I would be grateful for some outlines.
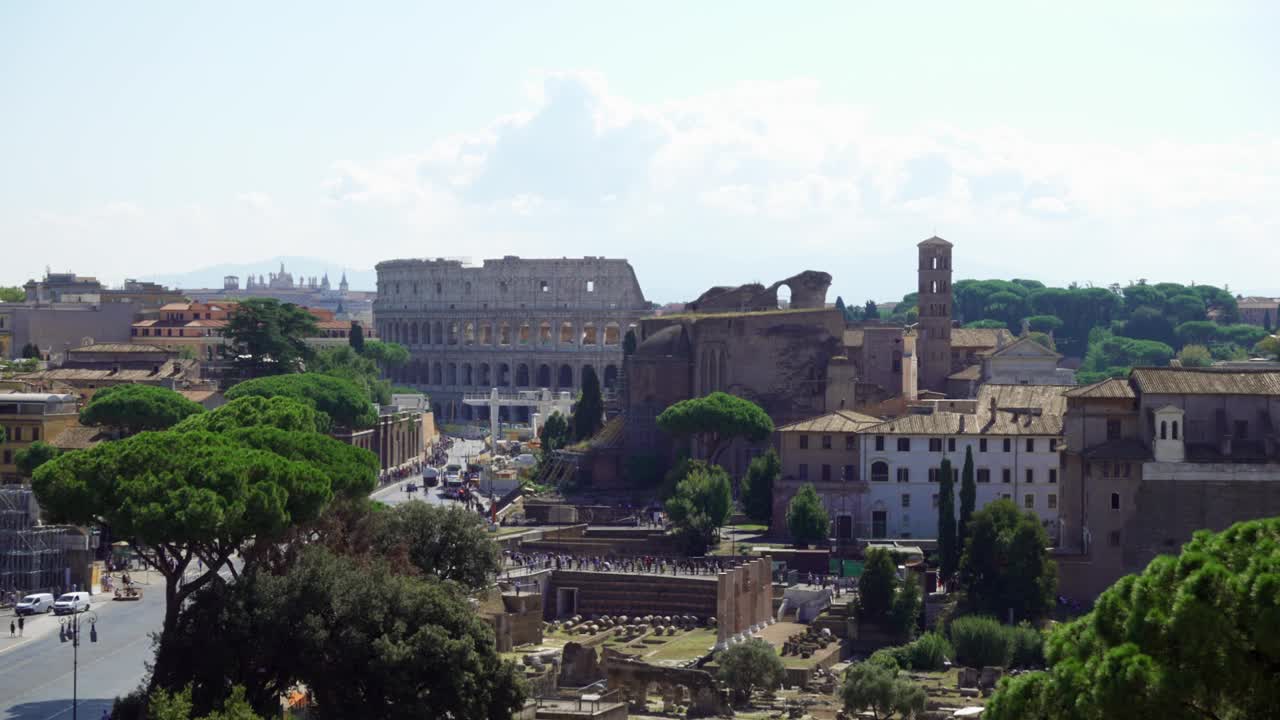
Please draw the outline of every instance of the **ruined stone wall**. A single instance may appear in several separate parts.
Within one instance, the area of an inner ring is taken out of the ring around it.
[[[497,388],[509,390],[545,388],[556,390],[578,391],[585,367],[593,368],[605,389],[615,388],[620,378],[623,336],[647,311],[647,302],[627,260],[592,257],[568,259],[526,259],[511,256],[484,261],[481,267],[465,267],[460,261],[405,259],[378,263],[378,298],[374,304],[375,325],[380,338],[407,346],[412,356],[409,363],[392,371],[393,381],[428,392],[441,420],[485,419],[488,410],[461,405],[463,394]]]

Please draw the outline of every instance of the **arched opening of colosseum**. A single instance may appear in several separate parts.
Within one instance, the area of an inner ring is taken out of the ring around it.
[[[492,323],[485,323],[481,325],[480,332],[480,345],[493,345],[493,328]]]
[[[523,363],[517,364],[516,377],[516,386],[522,388],[527,388],[530,383],[530,374],[528,365]]]
[[[477,384],[487,387],[491,385],[490,374],[490,367],[488,363],[481,363],[478,367],[478,380]]]
[[[473,383],[473,369],[471,363],[464,363],[462,366],[462,385],[467,386],[471,386]]]
[[[531,325],[527,322],[525,322],[520,325],[518,336],[518,342],[522,345],[528,345],[531,341]]]
[[[418,327],[417,323],[412,323],[410,326],[409,341],[411,346],[415,346],[418,345]]]
[[[431,326],[429,322],[423,322],[421,330],[421,345],[429,345],[432,343]]]
[[[499,345],[507,346],[511,344],[511,331],[509,323],[504,321],[499,324],[498,339]]]
[[[443,377],[442,364],[439,362],[435,362],[432,369],[432,384],[439,386],[443,384]]]
[[[616,365],[610,364],[605,367],[603,383],[604,388],[611,390],[616,388],[618,377],[618,369]]]
[[[604,329],[604,345],[609,346],[615,346],[621,344],[620,331],[620,326],[615,322],[609,322]]]
[[[557,386],[561,389],[569,389],[573,387],[573,371],[572,367],[566,364],[562,364],[559,369]]]
[[[508,387],[510,384],[510,366],[506,363],[500,363],[497,367],[496,376],[496,385],[503,387]]]
[[[538,369],[537,374],[537,386],[540,388],[551,388],[551,369],[549,365],[545,364],[541,364]]]
[[[783,284],[776,289],[777,305],[778,309],[786,309],[790,307],[792,291],[789,285]]]
[[[552,332],[551,323],[547,321],[542,321],[539,326],[539,344],[548,345],[552,343]]]
[[[458,378],[457,375],[457,364],[450,362],[446,368],[446,384],[450,386],[456,386]]]
[[[445,338],[443,332],[443,326],[441,322],[435,322],[434,328],[432,336],[433,336],[435,344],[440,345],[445,343]]]
[[[561,325],[559,343],[564,344],[573,344],[575,339],[574,336],[574,330],[572,322],[564,321]]]
[[[466,420],[473,420],[473,407],[469,405],[463,405],[461,410],[463,419]]]
[[[475,341],[475,327],[473,322],[467,322],[464,326],[464,341],[465,345],[473,345]]]
[[[598,345],[598,340],[596,325],[592,322],[588,322],[583,324],[581,345]]]
[[[458,333],[459,331],[457,323],[450,323],[448,333],[448,345],[458,345]]]

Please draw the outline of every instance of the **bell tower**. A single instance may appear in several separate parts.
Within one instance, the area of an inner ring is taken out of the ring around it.
[[[934,235],[919,243],[918,294],[918,322],[915,354],[919,361],[919,388],[940,392],[946,392],[947,377],[952,373],[951,358],[952,297],[952,243]]]

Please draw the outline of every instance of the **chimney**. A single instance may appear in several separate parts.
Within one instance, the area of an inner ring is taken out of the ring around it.
[[[959,417],[959,429],[958,434],[963,435],[965,431],[966,421],[966,417],[963,413]]]

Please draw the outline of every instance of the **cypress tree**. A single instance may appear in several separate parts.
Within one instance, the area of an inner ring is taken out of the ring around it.
[[[944,583],[950,583],[955,574],[958,565],[959,553],[956,546],[957,538],[955,510],[954,485],[950,460],[944,457],[940,466],[937,540],[940,558],[939,572]]]
[[[603,424],[603,415],[604,409],[600,383],[592,367],[588,366],[583,371],[581,396],[579,396],[572,420],[575,441],[586,440],[595,434]]]
[[[970,445],[967,449],[961,475],[957,555],[963,554],[968,531],[968,526],[976,505],[976,489],[972,448]]]
[[[1264,329],[1268,331],[1268,332],[1272,330],[1272,316],[1270,310],[1266,310],[1264,318]]]
[[[362,354],[364,349],[364,339],[362,326],[356,321],[352,321],[349,334],[349,346],[358,354]]]

